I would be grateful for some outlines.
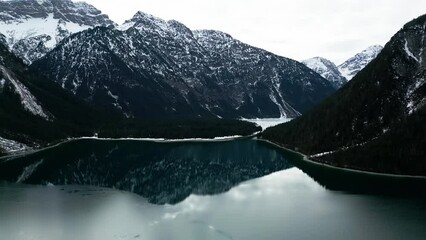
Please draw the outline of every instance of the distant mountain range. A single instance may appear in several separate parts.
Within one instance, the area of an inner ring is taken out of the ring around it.
[[[321,57],[316,57],[302,61],[304,64],[331,82],[336,89],[340,88],[350,80],[370,62],[379,54],[383,47],[379,45],[371,46],[350,58],[338,66],[329,60]]]
[[[211,117],[228,118],[297,117],[335,91],[330,83],[300,63],[245,44],[222,32],[210,30],[202,30],[192,31],[182,24],[174,20],[166,21],[139,11],[134,17],[118,27],[98,27],[80,32],[65,39],[55,48],[31,65],[42,72],[52,80],[81,98],[100,106],[122,114],[128,117],[153,118]]]
[[[379,45],[373,45],[364,50],[352,57],[347,60],[338,66],[339,71],[341,72],[343,77],[344,77],[348,80],[350,80],[369,63],[374,59],[376,58],[378,54],[382,51],[383,47]]]
[[[0,2],[0,154],[6,149],[26,149],[24,144],[35,147],[70,137],[90,136],[96,133],[102,136],[127,137],[213,137],[217,135],[249,134],[257,130],[253,125],[229,120],[219,122],[212,119],[250,117],[297,117],[335,91],[329,82],[299,62],[247,45],[222,32],[211,30],[201,30],[193,31],[177,21],[165,21],[141,11],[120,27],[91,5],[64,0],[12,0]],[[162,121],[158,123],[146,120],[175,119],[179,126]],[[205,127],[201,127],[196,120],[201,118]],[[190,131],[196,128],[201,132]]]
[[[329,60],[321,57],[316,57],[309,59],[302,61],[302,63],[306,65],[308,67],[313,70],[332,83],[333,87],[337,89],[346,84],[348,80],[344,77],[335,64]]]
[[[424,41],[426,34],[426,14],[407,24],[393,36],[376,58],[372,61],[342,88],[314,109],[308,112],[301,117],[283,125],[268,129],[262,136],[289,148],[296,149],[311,156],[315,160],[337,166],[379,172],[419,175],[426,175],[426,64],[426,41]],[[349,64],[344,66],[354,66]]]
[[[310,68],[298,62],[243,43],[228,34],[213,30],[191,30],[177,20],[166,21],[139,11],[132,18],[119,27],[91,5],[65,0],[12,0],[0,2],[0,93],[0,156],[10,148],[27,148],[24,144],[38,146],[68,138],[98,134],[102,137],[161,137],[170,136],[178,138],[193,136],[244,135],[258,130],[254,125],[228,119],[279,117],[298,118],[286,124],[266,130],[261,137],[308,154],[317,161],[338,166],[379,172],[426,175],[426,118],[426,55],[425,50],[426,16],[422,16],[405,25],[382,50],[380,46],[371,47],[338,66],[324,58],[315,58],[305,62]],[[159,119],[172,121],[159,123]]]

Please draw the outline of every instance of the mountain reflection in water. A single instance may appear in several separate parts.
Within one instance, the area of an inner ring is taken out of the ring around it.
[[[162,143],[135,141],[113,141],[79,140],[64,144],[58,147],[7,161],[0,164],[0,176],[5,180],[36,184],[73,185],[85,185],[116,188],[133,192],[147,198],[150,202],[158,204],[174,204],[183,200],[191,194],[205,195],[221,193],[244,181],[264,176],[271,173],[292,167],[284,156],[268,146],[252,140],[245,140],[222,142]]]

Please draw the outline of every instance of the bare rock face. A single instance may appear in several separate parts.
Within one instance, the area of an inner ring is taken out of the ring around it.
[[[361,52],[350,58],[346,61],[338,66],[338,68],[341,73],[348,81],[350,80],[369,63],[374,59],[376,58],[383,48],[382,46],[378,45],[374,45],[367,48]]]
[[[118,111],[127,116],[144,117],[229,117],[234,118],[243,117],[247,118],[266,117],[296,117],[316,104],[334,91],[330,83],[319,75],[298,62],[243,43],[225,33],[211,30],[201,30],[193,31],[177,21],[166,21],[139,11],[134,17],[115,29],[111,28],[101,27],[81,32],[63,40],[57,47],[32,65],[48,75],[51,79],[85,100]]]
[[[374,45],[369,47],[352,57],[347,60],[343,63],[337,66],[332,62],[327,59],[320,57],[316,57],[302,61],[305,65],[321,75],[321,76],[330,81],[335,88],[338,89],[344,85],[349,81],[359,72],[367,66],[372,60],[376,58],[383,48],[382,46],[378,45]]]
[[[108,17],[92,6],[86,3],[79,2],[75,3],[70,0],[13,0],[9,1],[0,1],[0,31],[5,37],[8,46],[15,54],[23,59],[28,64],[38,59],[43,56],[54,47],[63,39],[74,33],[96,26],[102,26],[115,25]]]
[[[319,74],[326,79],[330,81],[335,88],[338,89],[344,85],[348,80],[344,77],[342,75],[337,67],[334,63],[327,59],[320,57],[316,57],[302,61],[305,65],[313,70]]]

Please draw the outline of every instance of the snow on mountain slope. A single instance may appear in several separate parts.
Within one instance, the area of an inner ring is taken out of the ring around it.
[[[345,77],[342,76],[342,75],[335,64],[329,60],[324,58],[319,57],[316,57],[302,61],[302,63],[319,74],[323,77],[331,82],[333,86],[337,89],[344,85],[347,81]]]
[[[37,100],[25,86],[18,80],[14,78],[12,73],[2,65],[0,63],[0,72],[2,76],[2,77],[0,81],[0,85],[1,89],[3,89],[6,83],[6,81],[10,82],[14,89],[15,93],[19,95],[21,102],[22,106],[28,111],[34,115],[39,116],[47,120],[51,120],[50,114],[46,112],[38,102]]]
[[[359,53],[347,60],[343,63],[338,66],[338,68],[340,72],[348,81],[350,80],[369,63],[374,59],[376,58],[383,48],[382,46],[378,45],[375,45],[371,46]]]
[[[347,168],[360,169],[370,171],[416,175],[426,175],[426,64],[426,54],[424,50],[426,46],[426,14],[408,23],[392,37],[382,50],[378,47],[372,47],[355,57],[352,62],[362,62],[362,59],[370,59],[380,50],[376,58],[372,61],[346,85],[309,113],[292,121],[292,124],[284,125],[268,130],[263,134],[266,138],[287,146],[297,147],[301,152],[315,155],[321,162]],[[329,153],[319,155],[316,153]]]
[[[220,31],[205,30],[193,31],[181,23],[173,20],[166,21],[142,12],[138,12],[121,26],[114,28],[98,27],[75,34],[64,40],[52,51],[32,65],[42,71],[53,80],[83,99],[118,111],[127,116],[150,117],[202,116],[206,117],[296,117],[335,91],[330,83],[302,64],[243,43]]]
[[[12,1],[0,1],[0,33],[4,34],[9,47],[14,53],[23,59],[26,63],[30,63],[35,60],[40,58],[59,43],[63,39],[74,33],[96,26],[115,25],[108,17],[92,6],[85,3],[74,3],[69,0],[46,0],[42,1],[30,0],[14,0]]]
[[[0,150],[1,150],[6,153],[13,153],[25,151],[30,150],[32,149],[28,146],[22,143],[20,143],[16,141],[0,137]]]

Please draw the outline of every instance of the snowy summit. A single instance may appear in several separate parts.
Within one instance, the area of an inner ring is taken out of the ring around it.
[[[305,65],[319,74],[323,77],[331,82],[333,86],[337,89],[344,85],[347,81],[348,80],[344,77],[342,75],[337,67],[334,63],[327,59],[319,57],[316,57],[302,61]]]
[[[343,63],[338,66],[338,68],[342,75],[348,80],[350,80],[361,70],[369,63],[374,59],[376,58],[383,48],[382,46],[378,45],[373,45],[352,57]]]
[[[30,63],[40,58],[59,43],[63,39],[74,33],[96,26],[101,26],[116,25],[109,18],[100,11],[87,3],[81,2],[74,3],[70,0],[14,0],[12,1],[0,1],[0,32],[4,34],[7,43],[10,49],[27,63]]]

